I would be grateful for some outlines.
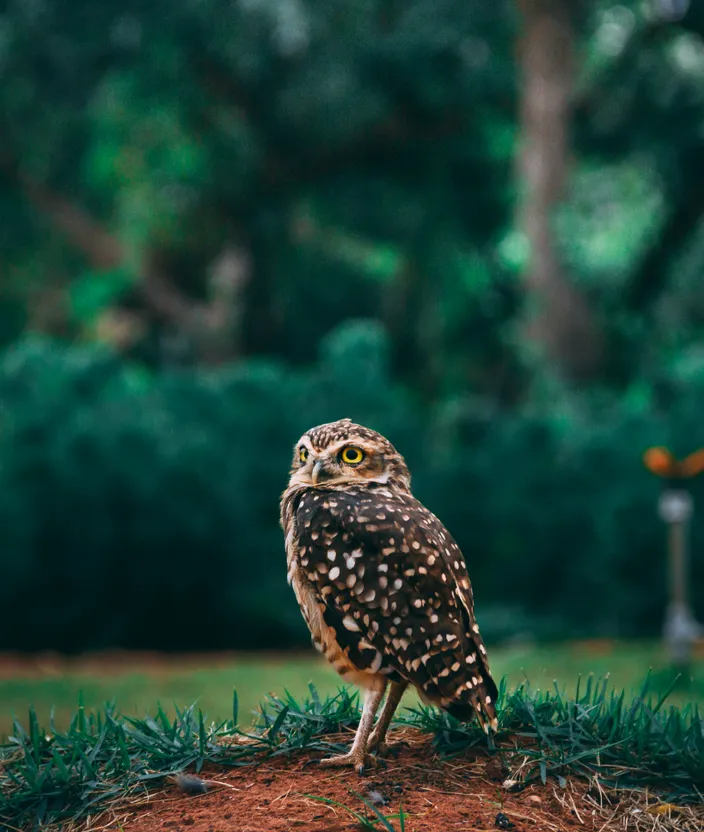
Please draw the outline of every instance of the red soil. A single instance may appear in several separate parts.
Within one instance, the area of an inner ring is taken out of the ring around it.
[[[305,832],[353,832],[363,827],[342,809],[313,800],[310,795],[332,799],[370,817],[371,813],[353,791],[376,803],[384,815],[397,815],[401,806],[407,815],[404,828],[410,832],[437,832],[508,829],[518,832],[590,832],[605,827],[604,819],[583,802],[586,784],[570,783],[566,790],[553,785],[531,786],[520,792],[510,792],[503,786],[506,774],[498,757],[464,755],[444,762],[437,757],[427,736],[412,735],[412,744],[384,767],[360,778],[350,770],[321,769],[307,763],[323,755],[310,753],[265,760],[253,767],[207,769],[200,775],[210,784],[208,793],[189,797],[172,784],[138,804],[114,809],[110,816],[92,820],[91,829],[119,829],[125,832],[281,832],[300,829]],[[397,817],[390,822],[396,831],[401,828]]]

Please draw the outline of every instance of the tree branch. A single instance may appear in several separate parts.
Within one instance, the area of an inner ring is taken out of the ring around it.
[[[235,337],[239,330],[238,320],[242,317],[241,298],[244,289],[251,276],[251,263],[248,255],[239,249],[229,248],[227,262],[214,269],[209,303],[199,303],[181,293],[156,265],[153,258],[146,256],[142,258],[138,268],[136,287],[147,306],[161,318],[189,336],[203,350],[205,358],[230,357],[225,343],[228,335]],[[34,206],[88,261],[96,270],[108,270],[118,267],[128,259],[122,242],[80,206],[24,173],[6,152],[0,156],[0,168]]]
[[[0,157],[0,168],[42,215],[48,218],[56,229],[63,233],[67,240],[85,256],[94,268],[106,270],[116,267],[124,260],[124,253],[119,241],[84,211],[65,198],[21,171],[18,165],[4,152]]]

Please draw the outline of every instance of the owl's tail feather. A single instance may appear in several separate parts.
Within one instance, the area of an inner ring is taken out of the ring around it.
[[[445,708],[448,713],[460,721],[469,722],[475,715],[484,732],[488,735],[490,730],[498,732],[498,721],[496,711],[496,701],[498,692],[492,679],[489,685],[482,684],[468,693],[467,700],[451,704]]]

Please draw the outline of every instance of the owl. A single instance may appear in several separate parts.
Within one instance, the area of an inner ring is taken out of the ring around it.
[[[462,552],[442,523],[411,494],[409,468],[391,442],[375,431],[344,419],[309,429],[295,446],[289,483],[281,498],[281,522],[285,537],[288,577],[315,645],[345,681],[358,685],[365,692],[362,715],[350,753],[320,761],[325,766],[353,766],[361,775],[372,762],[371,752],[384,753],[387,729],[406,688],[413,685],[424,702],[437,705],[462,721],[476,716],[486,732],[497,727],[495,706],[497,693],[475,616],[472,590]],[[375,726],[373,721],[386,693],[386,700]]]

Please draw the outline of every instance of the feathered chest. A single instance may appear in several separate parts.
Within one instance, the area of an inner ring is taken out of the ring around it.
[[[298,552],[299,544],[296,525],[296,509],[303,493],[303,489],[292,489],[287,490],[282,496],[280,507],[280,521],[285,537],[285,547],[287,562],[287,575],[288,583],[292,584],[295,569],[300,568]]]
[[[288,581],[293,589],[304,619],[310,631],[313,644],[327,659],[341,676],[347,681],[365,686],[370,683],[368,671],[350,658],[349,651],[340,644],[338,629],[326,620],[326,608],[321,598],[320,589],[306,569],[310,558],[310,548],[300,539],[311,526],[299,528],[295,518],[300,495],[293,494],[284,494],[282,501],[281,522],[285,533]]]
[[[290,581],[317,646],[345,677],[346,671],[337,664],[351,665],[356,673],[385,675],[391,680],[406,679],[444,707],[456,700],[460,689],[477,701],[485,679],[490,680],[485,651],[474,617],[471,590],[464,560],[454,540],[437,518],[410,495],[382,487],[343,490],[305,489],[285,495],[282,505],[282,524],[285,530]]]

